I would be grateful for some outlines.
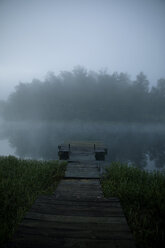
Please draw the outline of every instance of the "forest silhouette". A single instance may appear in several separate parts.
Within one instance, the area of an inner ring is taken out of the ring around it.
[[[105,71],[96,72],[92,71],[88,71],[82,67],[77,67],[71,71],[62,71],[57,77],[51,72],[48,73],[44,81],[42,81],[35,79],[29,83],[21,83],[17,85],[14,92],[10,95],[6,101],[0,101],[0,110],[2,117],[6,120],[12,120],[16,121],[29,120],[41,121],[45,120],[64,121],[70,120],[97,121],[137,122],[165,122],[165,79],[158,79],[156,86],[151,87],[150,83],[143,72],[139,73],[134,81],[125,73],[117,73],[110,74]]]

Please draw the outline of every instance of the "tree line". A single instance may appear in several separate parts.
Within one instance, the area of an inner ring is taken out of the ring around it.
[[[88,71],[81,67],[77,67],[72,71],[63,71],[57,76],[52,73],[48,73],[47,77],[42,81],[35,79],[30,83],[21,83],[16,86],[15,90],[6,101],[0,101],[0,110],[1,114],[5,120],[12,120],[16,121],[27,120],[41,120],[51,121],[49,120],[62,121],[78,120],[89,121],[111,121],[134,122],[165,122],[165,79],[159,79],[156,86],[151,87],[146,75],[142,72],[137,75],[136,80],[131,80],[129,76],[125,73],[116,73],[110,74],[106,72],[98,72]]]

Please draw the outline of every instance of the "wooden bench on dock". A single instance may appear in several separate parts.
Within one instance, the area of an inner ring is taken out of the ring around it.
[[[58,155],[60,160],[69,160],[71,152],[75,152],[75,148],[80,150],[83,151],[84,149],[94,153],[95,155],[95,159],[98,161],[104,161],[105,159],[105,155],[107,155],[107,148],[100,143],[93,143],[91,147],[91,143],[83,142],[71,142],[73,143],[63,144],[59,145],[58,148]]]

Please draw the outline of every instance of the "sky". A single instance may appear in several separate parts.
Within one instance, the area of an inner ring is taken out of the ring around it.
[[[60,71],[71,70],[76,66],[83,66],[88,70],[100,71],[106,69],[109,73],[118,72],[124,72],[129,74],[133,80],[140,71],[143,71],[154,86],[159,78],[165,77],[165,0],[0,0],[0,99],[4,99],[14,90],[14,86],[21,82],[31,82],[34,77],[43,81],[47,73],[51,71],[58,75]]]

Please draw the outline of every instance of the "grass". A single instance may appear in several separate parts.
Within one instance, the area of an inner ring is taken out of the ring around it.
[[[126,217],[129,225],[134,235],[137,247],[142,248],[165,247],[165,173],[155,172],[148,172],[143,170],[118,163],[112,163],[111,167],[107,168],[105,175],[102,180],[102,187],[105,197],[119,197]]]
[[[15,230],[22,219],[26,212],[31,206],[37,197],[41,194],[49,194],[56,190],[55,189],[60,179],[63,177],[66,163],[60,163],[57,161],[44,161],[26,160],[18,159],[13,156],[9,156],[7,157],[0,157],[0,244],[6,243],[12,236]]]

